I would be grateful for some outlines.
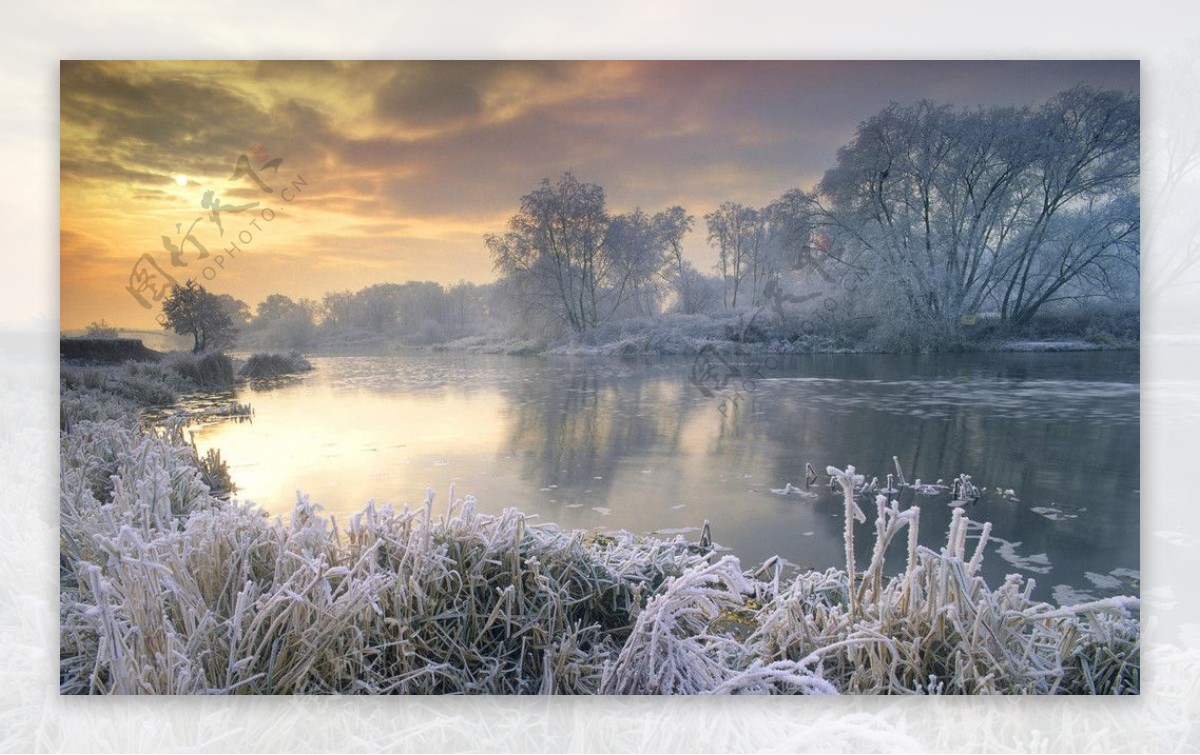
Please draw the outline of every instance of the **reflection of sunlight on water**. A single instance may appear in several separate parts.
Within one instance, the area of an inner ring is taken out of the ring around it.
[[[253,394],[255,417],[252,426],[236,426],[224,423],[202,426],[195,434],[199,448],[219,447],[228,460],[242,500],[254,500],[273,514],[290,513],[298,488],[331,511],[342,513],[356,512],[370,498],[394,502],[419,499],[434,475],[409,476],[403,471],[436,466],[440,455],[460,458],[480,454],[501,444],[503,401],[496,391],[479,391],[452,399],[443,396],[334,390],[316,380],[297,391],[280,390]]]

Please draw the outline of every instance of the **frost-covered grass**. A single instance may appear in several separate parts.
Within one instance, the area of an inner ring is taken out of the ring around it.
[[[435,345],[433,349],[480,353],[626,357],[652,355],[695,355],[703,349],[713,349],[722,354],[904,353],[983,351],[1084,351],[1138,348],[1137,338],[1116,337],[1101,329],[1048,336],[1058,332],[1044,322],[1014,331],[988,326],[915,334],[907,324],[893,332],[882,326],[868,332],[864,326],[851,327],[852,320],[822,317],[824,313],[792,314],[782,318],[770,307],[744,307],[737,310],[691,315],[671,313],[650,317],[630,317],[608,321],[581,333],[549,333],[535,339],[499,335],[473,336]]]
[[[613,320],[581,333],[548,334],[538,338],[525,338],[501,335],[468,337],[433,346],[435,350],[521,355],[546,353],[555,355],[590,356],[695,355],[708,346],[722,354],[777,353],[833,353],[869,350],[865,345],[851,338],[822,332],[801,333],[795,323],[782,323],[769,310],[744,308],[739,310],[713,314],[686,314],[670,313],[652,317],[631,317]]]
[[[736,558],[684,540],[564,531],[510,509],[498,516],[480,515],[471,496],[436,505],[432,493],[415,512],[368,507],[348,521],[337,522],[301,496],[289,520],[270,520],[259,508],[214,498],[198,455],[177,430],[146,431],[118,412],[129,402],[104,403],[105,392],[67,390],[61,444],[61,691],[65,693],[1039,693],[1135,693],[1139,690],[1140,647],[1136,597],[1059,607],[1030,600],[1031,585],[1014,576],[992,589],[978,576],[991,528],[982,524],[975,547],[967,548],[975,526],[956,508],[944,547],[936,551],[918,545],[918,510],[876,496],[873,556],[865,566],[855,563],[853,541],[865,519],[859,503],[871,499],[860,475],[830,468],[845,501],[846,565],[822,572],[787,573],[777,559],[747,572]],[[903,569],[885,562],[892,541],[903,548]]]
[[[982,316],[974,325],[921,324],[888,309],[872,313],[835,306],[831,299],[822,299],[820,306],[781,310],[768,303],[697,314],[669,313],[609,319],[580,333],[556,328],[521,337],[500,331],[490,335],[474,335],[435,345],[433,349],[496,354],[551,354],[589,356],[691,355],[709,347],[722,354],[915,353],[956,352],[1009,352],[1013,350],[1089,350],[1138,348],[1138,312],[1106,313],[1102,308],[1071,313],[1045,314],[1022,326],[1002,324],[997,316]]]
[[[769,310],[744,309],[712,315],[702,314],[668,314],[655,317],[634,317],[608,322],[551,347],[548,352],[558,354],[598,356],[631,356],[653,354],[692,355],[709,346],[721,353],[824,353],[862,350],[861,346],[848,338],[819,334],[802,334],[792,324],[780,322]]]
[[[179,394],[192,391],[231,387],[235,380],[232,361],[224,354],[214,353],[198,355],[187,352],[173,352],[156,361],[130,361],[114,365],[93,365],[62,362],[60,369],[60,392],[64,409],[64,421],[68,414],[93,418],[114,417],[139,408],[167,406],[175,402]],[[116,406],[106,410],[103,405],[114,402]],[[89,401],[81,400],[84,395],[89,395]]]
[[[499,354],[521,356],[543,353],[547,348],[547,342],[542,339],[535,339],[507,336],[498,336],[476,335],[453,340],[443,344],[436,344],[429,347],[434,351],[455,351],[480,354]]]

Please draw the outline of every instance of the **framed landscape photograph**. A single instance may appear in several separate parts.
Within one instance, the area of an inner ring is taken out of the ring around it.
[[[1141,71],[1138,60],[585,60],[62,60],[60,69],[59,692],[64,695],[705,694],[1138,695],[1141,691]]]

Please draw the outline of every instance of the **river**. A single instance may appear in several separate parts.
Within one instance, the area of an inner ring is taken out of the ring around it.
[[[801,567],[823,569],[844,564],[842,499],[823,484],[805,487],[805,466],[851,465],[883,482],[897,459],[908,482],[945,483],[966,472],[985,493],[966,509],[971,519],[994,523],[983,574],[994,587],[1010,572],[1037,580],[1036,596],[1058,602],[1139,592],[1139,360],[1136,352],[853,355],[632,360],[488,356],[423,352],[399,355],[314,357],[314,371],[296,379],[242,385],[234,397],[253,406],[252,422],[207,422],[194,427],[198,448],[220,448],[243,500],[252,500],[273,514],[288,514],[300,490],[344,523],[366,503],[420,506],[428,487],[436,490],[435,511],[444,511],[451,483],[458,497],[474,494],[483,513],[515,508],[565,527],[697,538],[702,522],[709,520],[715,541],[750,565],[776,554]],[[949,492],[905,488],[900,503],[921,506],[921,543],[936,548],[942,543],[952,511]],[[869,558],[874,505],[857,539],[860,565]],[[904,560],[897,547],[888,565],[900,569]],[[742,377],[722,382],[736,368]]]

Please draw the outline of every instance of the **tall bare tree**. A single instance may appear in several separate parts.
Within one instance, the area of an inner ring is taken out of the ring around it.
[[[600,324],[631,303],[638,302],[635,308],[644,314],[656,309],[662,293],[656,283],[673,247],[688,227],[662,213],[651,216],[639,208],[626,214],[609,215],[604,192],[599,185],[583,183],[568,171],[554,184],[545,178],[539,187],[522,198],[520,212],[509,220],[507,233],[484,237],[497,270],[519,291],[526,304],[580,332]]]
[[[674,290],[677,311],[686,314],[694,314],[700,302],[691,289],[695,282],[696,277],[695,272],[684,257],[682,239],[694,228],[694,218],[682,206],[673,206],[655,215],[656,231],[666,246],[668,261],[661,273],[669,286]]]
[[[950,327],[966,315],[993,308],[1006,323],[1023,324],[1049,302],[1111,295],[1138,270],[1139,107],[1135,95],[1080,86],[1064,92],[1039,107],[956,110],[924,101],[908,107],[893,104],[862,124],[852,142],[839,151],[837,165],[821,180],[812,203],[822,224],[850,254],[848,260],[875,270],[880,284],[896,288],[919,320]]]
[[[725,293],[723,302],[726,307],[736,307],[742,283],[748,276],[751,280],[752,300],[757,296],[754,288],[758,282],[760,262],[759,251],[763,238],[763,228],[759,212],[753,208],[731,201],[725,201],[714,211],[705,216],[709,243],[718,251],[718,262],[715,268],[720,272],[725,285]]]

